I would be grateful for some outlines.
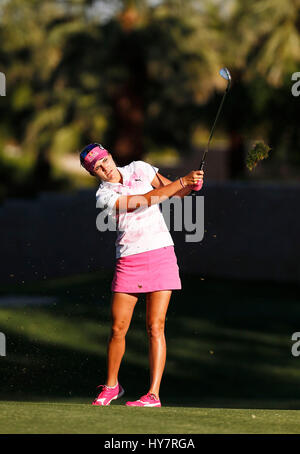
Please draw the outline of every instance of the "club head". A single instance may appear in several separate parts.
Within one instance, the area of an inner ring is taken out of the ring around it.
[[[229,89],[229,88],[231,81],[231,75],[229,71],[225,66],[224,68],[222,68],[219,72],[219,73],[224,79],[228,81],[227,89]]]

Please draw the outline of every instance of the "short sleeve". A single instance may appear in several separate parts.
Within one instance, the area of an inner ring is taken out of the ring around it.
[[[96,194],[96,207],[106,209],[108,214],[112,215],[116,201],[120,196],[121,195],[112,190],[107,188],[99,188]]]
[[[141,170],[151,184],[155,176],[159,169],[159,168],[156,167],[150,164],[143,161],[135,161],[135,167],[137,171]]]

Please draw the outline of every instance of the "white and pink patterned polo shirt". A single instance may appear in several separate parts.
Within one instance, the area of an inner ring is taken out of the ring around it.
[[[123,167],[117,167],[123,178],[123,183],[113,183],[102,181],[96,193],[97,206],[101,208],[105,208],[108,215],[113,217],[116,221],[117,228],[116,251],[116,258],[123,257],[156,249],[168,246],[174,245],[173,241],[160,209],[159,204],[152,205],[151,207],[141,207],[129,213],[126,212],[116,215],[114,208],[117,199],[122,195],[134,195],[147,193],[153,189],[151,183],[159,169],[143,161],[134,161],[128,165]]]

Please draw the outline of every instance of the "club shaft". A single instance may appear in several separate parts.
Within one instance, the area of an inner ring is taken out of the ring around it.
[[[203,170],[206,154],[208,153],[209,149],[210,142],[212,138],[216,124],[222,108],[225,98],[229,89],[229,84],[223,96],[214,122],[211,130],[208,142],[206,149],[204,152],[201,163],[200,164],[199,170]]]

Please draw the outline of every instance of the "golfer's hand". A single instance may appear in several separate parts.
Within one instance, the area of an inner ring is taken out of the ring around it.
[[[204,175],[204,171],[202,170],[197,170],[191,172],[187,175],[184,177],[182,177],[183,183],[186,186],[192,186],[196,185],[201,181],[203,180]]]

